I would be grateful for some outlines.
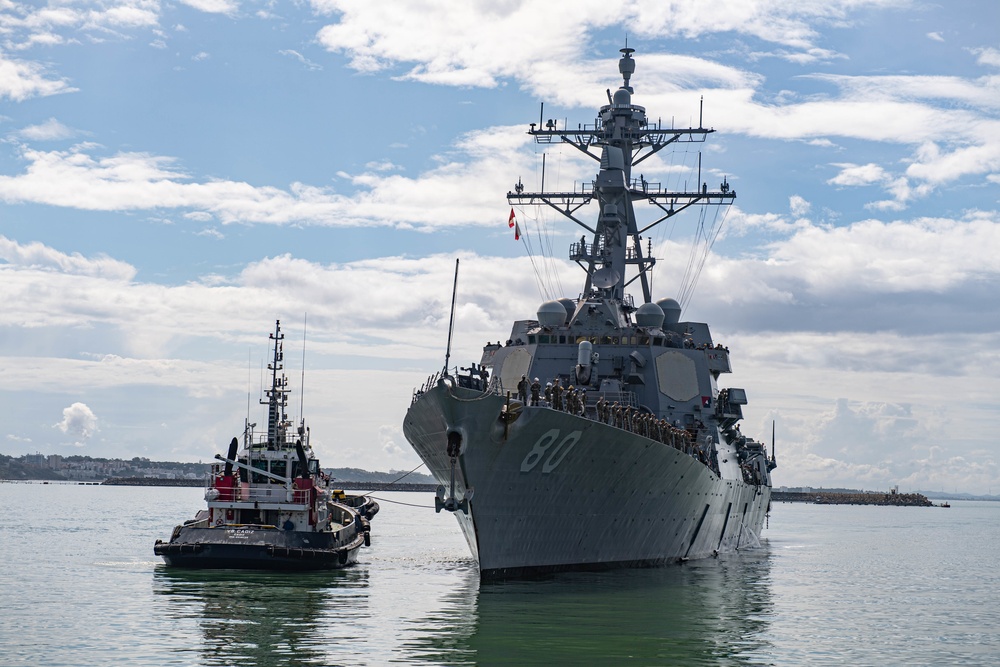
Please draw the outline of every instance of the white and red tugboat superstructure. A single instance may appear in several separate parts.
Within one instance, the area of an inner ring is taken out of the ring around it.
[[[283,336],[279,320],[272,335],[273,357],[267,368],[271,373],[271,387],[267,390],[268,422],[267,433],[255,434],[248,419],[241,452],[237,437],[232,440],[227,456],[215,455],[220,462],[213,466],[206,491],[207,509],[200,510],[194,518],[175,528],[168,542],[156,541],[153,552],[163,558],[167,565],[194,568],[290,570],[317,570],[341,568],[356,562],[358,548],[370,544],[370,520],[378,510],[378,504],[366,496],[349,496],[331,486],[332,479],[322,471],[309,442],[310,432],[303,420],[294,430],[286,415],[289,382],[282,372]]]

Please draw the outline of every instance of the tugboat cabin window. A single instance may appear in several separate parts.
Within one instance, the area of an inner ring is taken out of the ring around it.
[[[559,343],[561,344],[565,344],[566,342],[566,338],[564,335],[560,335],[559,338]]]
[[[536,336],[534,335],[530,335],[529,334],[528,339],[529,344],[535,344],[536,340]]]
[[[285,477],[287,470],[287,462],[282,460],[280,461],[276,460],[271,462],[270,468],[270,472],[281,477]],[[276,483],[279,481],[272,479],[269,481]]]
[[[253,460],[250,465],[255,469],[267,471],[267,460]],[[251,483],[266,483],[268,480],[267,476],[254,472],[251,476]]]
[[[543,344],[549,343],[550,341],[550,336],[548,335],[540,335],[539,338],[539,342]]]
[[[309,469],[311,474],[315,475],[319,473],[319,463],[317,459],[311,459],[309,462]]]

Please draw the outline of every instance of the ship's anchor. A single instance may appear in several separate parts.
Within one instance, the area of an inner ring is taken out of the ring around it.
[[[449,431],[448,436],[447,452],[451,460],[450,495],[445,499],[446,488],[442,485],[438,486],[435,499],[435,511],[439,512],[443,509],[452,512],[460,510],[467,514],[469,503],[475,493],[473,488],[467,488],[462,500],[458,500],[455,496],[455,481],[457,461],[461,446],[462,435],[455,431]]]

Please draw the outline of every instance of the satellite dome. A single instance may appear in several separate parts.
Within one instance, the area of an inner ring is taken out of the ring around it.
[[[657,301],[656,303],[662,310],[664,314],[664,324],[675,324],[679,322],[681,313],[681,307],[675,299],[671,298],[665,298]]]
[[[641,327],[658,328],[662,326],[665,315],[664,311],[660,306],[655,303],[645,303],[637,309],[635,316],[636,324]]]
[[[566,318],[567,320],[572,317],[576,310],[577,304],[575,300],[565,297],[558,300],[558,301],[564,308],[566,312]]]
[[[626,106],[631,104],[631,96],[628,90],[623,88],[619,88],[613,95],[613,104],[617,106],[620,105],[626,105]]]
[[[566,321],[568,316],[565,308],[560,301],[547,301],[539,306],[537,313],[539,325],[545,327],[555,327],[562,326]]]

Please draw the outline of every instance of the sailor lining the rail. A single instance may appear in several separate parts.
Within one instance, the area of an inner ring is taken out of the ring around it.
[[[527,405],[528,389],[529,384],[526,375],[522,375],[520,380],[517,385],[518,397],[522,404]]]

